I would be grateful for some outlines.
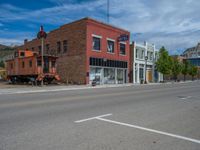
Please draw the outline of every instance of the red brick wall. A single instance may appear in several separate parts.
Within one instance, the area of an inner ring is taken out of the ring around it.
[[[43,45],[49,44],[49,50],[48,54],[51,54],[56,55],[59,57],[57,61],[57,69],[58,73],[60,76],[62,81],[64,82],[76,84],[85,84],[86,82],[86,23],[85,19],[83,19],[72,23],[61,26],[59,29],[51,31],[47,36],[45,40],[45,44]],[[23,46],[19,47],[19,49],[30,49],[30,50],[34,47],[34,51],[39,51],[38,46],[42,45],[41,44],[41,40],[35,39],[34,40],[26,42]],[[68,44],[66,53],[63,52],[63,41],[67,39],[67,44]],[[61,53],[57,53],[57,42],[61,41]],[[44,53],[47,53],[46,46],[44,46]]]
[[[48,44],[50,49],[48,53],[56,55],[60,58],[57,61],[57,70],[63,82],[71,83],[76,84],[89,84],[89,77],[87,77],[87,72],[89,72],[89,57],[98,57],[110,59],[115,60],[127,61],[129,66],[130,49],[129,45],[129,41],[126,42],[126,54],[127,55],[123,56],[119,54],[119,44],[117,38],[122,34],[128,34],[130,38],[130,32],[104,24],[89,18],[85,18],[78,21],[73,22],[62,26],[60,28],[49,33],[45,41],[45,45]],[[92,51],[92,34],[102,35],[102,52],[96,52]],[[34,47],[35,52],[39,50],[38,48],[41,44],[41,40],[36,39],[27,42],[22,46],[18,49],[30,49],[30,50]],[[107,54],[107,39],[105,38],[110,38],[115,40],[115,54]],[[61,43],[61,51],[63,51],[63,43],[64,39],[68,41],[68,49],[66,53],[62,52],[57,54],[57,42],[60,41]],[[45,54],[47,52],[45,48]]]
[[[119,51],[120,51],[119,43],[118,41],[118,37],[122,34],[127,34],[130,38],[130,33],[127,31],[117,28],[97,22],[96,21],[91,19],[87,21],[87,72],[89,72],[89,58],[92,57],[100,58],[104,58],[112,60],[127,61],[128,63],[128,74],[130,70],[129,67],[130,50],[129,41],[126,41],[126,55],[120,55]],[[101,41],[101,52],[93,51],[92,48],[93,39],[92,34],[102,36]],[[115,54],[111,54],[107,52],[107,38],[109,38],[115,40],[114,53]],[[89,76],[87,79],[87,82],[89,82]]]

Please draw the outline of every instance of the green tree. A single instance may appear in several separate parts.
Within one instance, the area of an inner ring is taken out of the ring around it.
[[[156,67],[158,71],[159,72],[163,74],[164,75],[170,75],[171,73],[172,62],[172,58],[169,56],[168,51],[164,48],[166,47],[162,47],[159,52],[159,57],[156,63]]]
[[[186,80],[186,76],[189,72],[189,62],[187,60],[182,63],[182,68],[181,73],[182,73],[184,77],[184,82]]]
[[[172,59],[172,63],[171,72],[174,78],[175,82],[177,81],[177,78],[179,74],[180,74],[182,69],[182,65],[177,58],[173,58],[175,59]]]
[[[192,82],[194,79],[194,78],[198,73],[198,67],[193,65],[190,65],[189,70],[189,75],[193,76],[192,77]]]

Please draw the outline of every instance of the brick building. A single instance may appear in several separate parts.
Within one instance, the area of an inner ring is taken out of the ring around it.
[[[83,19],[64,25],[55,30],[49,32],[45,40],[44,49],[45,54],[57,55],[59,57],[57,65],[57,69],[62,81],[67,83],[76,84],[91,84],[92,80],[97,82],[95,83],[102,84],[128,83],[129,67],[130,67],[129,60],[130,51],[129,42],[130,33],[127,31],[95,20],[90,18],[83,18]],[[39,39],[34,39],[30,41],[25,40],[23,45],[17,48],[22,49],[29,49],[33,51],[41,51],[41,43]]]

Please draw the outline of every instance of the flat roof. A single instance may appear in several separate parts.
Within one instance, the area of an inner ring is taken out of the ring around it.
[[[88,21],[92,21],[99,24],[109,27],[117,29],[125,32],[129,32],[129,33],[131,32],[127,30],[114,25],[106,23],[102,21],[97,20],[93,18],[88,17],[84,17],[84,18],[78,20],[65,24],[59,27],[61,28],[65,26],[66,25],[72,24],[78,22],[85,21],[83,20]]]

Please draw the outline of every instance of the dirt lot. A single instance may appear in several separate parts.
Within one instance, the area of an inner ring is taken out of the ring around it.
[[[9,84],[9,82],[5,81],[1,81],[0,79],[0,89],[11,88],[21,88],[25,87],[23,88],[28,87],[34,87],[36,86],[32,86],[31,84],[22,84],[24,83],[18,84]],[[62,83],[52,82],[51,84],[45,85],[43,86],[62,86],[67,84]]]
[[[30,87],[33,85],[26,85],[20,84],[22,85],[16,84],[18,85],[9,84],[9,82],[4,81],[0,81],[0,89],[8,88],[12,88],[25,87]]]

